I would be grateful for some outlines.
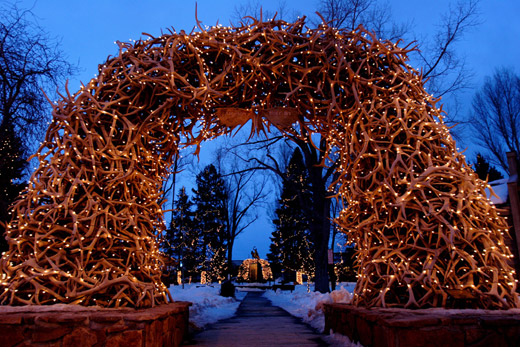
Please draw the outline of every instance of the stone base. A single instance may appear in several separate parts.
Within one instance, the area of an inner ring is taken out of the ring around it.
[[[477,310],[430,309],[414,310],[402,309],[362,308],[344,304],[326,304],[324,308],[325,316],[325,332],[329,334],[330,331],[348,336],[353,342],[359,342],[366,347],[397,347],[430,346],[435,347],[444,346],[477,346],[481,347],[500,346],[519,346],[520,340],[520,309],[514,309],[505,311]]]
[[[147,309],[112,309],[61,304],[49,306],[0,306],[0,346],[4,347],[19,346],[46,346],[58,347],[117,346],[131,347],[160,346],[179,346],[188,335],[189,310],[190,302],[176,302]]]

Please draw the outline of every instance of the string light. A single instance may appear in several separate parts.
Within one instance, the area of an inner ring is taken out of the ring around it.
[[[155,238],[164,231],[162,185],[179,147],[195,145],[197,155],[201,141],[229,133],[252,119],[252,134],[269,131],[270,125],[303,142],[296,128],[321,135],[327,139],[326,157],[336,153],[340,161],[334,185],[344,207],[336,221],[358,249],[358,281],[353,302],[358,305],[410,307],[455,306],[463,291],[480,308],[518,308],[515,274],[509,262],[512,256],[502,236],[509,226],[485,197],[486,184],[478,179],[465,162],[444,124],[439,101],[424,91],[421,75],[406,64],[406,51],[391,43],[378,41],[374,35],[361,28],[352,32],[340,31],[323,24],[317,29],[304,30],[304,17],[292,23],[259,21],[233,28],[218,26],[188,35],[182,32],[130,43],[118,43],[120,54],[99,67],[98,75],[75,94],[67,93],[53,105],[53,118],[44,141],[35,155],[40,164],[13,208],[7,234],[9,249],[0,260],[0,303],[13,305],[65,303],[114,307],[147,307],[167,302],[169,293],[160,279],[163,264]]]
[[[262,277],[265,281],[273,279],[272,271],[268,261],[264,259],[247,259],[242,262],[239,268],[237,277],[243,279],[241,280],[248,281],[250,278],[250,272],[251,264],[260,264],[262,271]]]

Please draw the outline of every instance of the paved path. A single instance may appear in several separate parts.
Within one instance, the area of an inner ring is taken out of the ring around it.
[[[200,333],[195,335],[187,345],[192,346],[243,346],[247,347],[256,346],[329,346],[321,340],[321,335],[315,332],[300,320],[292,316],[282,309],[271,305],[270,301],[262,296],[262,292],[249,292],[242,301],[234,317],[216,323]]]

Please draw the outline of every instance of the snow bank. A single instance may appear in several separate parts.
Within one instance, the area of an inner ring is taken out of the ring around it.
[[[340,334],[331,332],[331,334],[321,338],[332,347],[364,347],[359,342],[357,343],[351,341],[347,336]]]
[[[291,314],[302,319],[316,329],[322,332],[324,328],[323,304],[328,303],[342,302],[346,303],[350,302],[355,283],[346,283],[341,285],[338,289],[330,293],[308,292],[306,285],[298,285],[292,293],[288,291],[266,291],[264,297],[268,298],[274,305],[282,308]]]
[[[307,292],[307,285],[298,285],[292,293],[289,291],[266,291],[263,296],[271,301],[273,305],[283,308],[292,315],[298,317],[319,331],[323,333],[325,322],[323,310],[324,303],[347,303],[351,301],[355,283],[341,283],[338,289],[330,293]],[[349,346],[356,347],[361,345],[352,343],[347,337],[339,334],[333,334],[323,338],[332,346]]]
[[[193,284],[185,284],[183,290],[181,286],[171,286],[169,290],[172,296],[175,301],[188,301],[194,303],[190,308],[190,323],[197,329],[201,329],[205,326],[216,322],[220,320],[232,317],[235,313],[240,303],[246,293],[236,292],[237,299],[220,296],[220,284],[207,285]]]

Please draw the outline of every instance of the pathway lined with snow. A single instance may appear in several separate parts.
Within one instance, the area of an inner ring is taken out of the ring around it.
[[[299,320],[280,308],[272,305],[270,301],[262,296],[262,292],[249,292],[239,306],[235,316],[215,323],[202,332],[195,335],[189,346],[265,346],[327,346],[320,335]]]

